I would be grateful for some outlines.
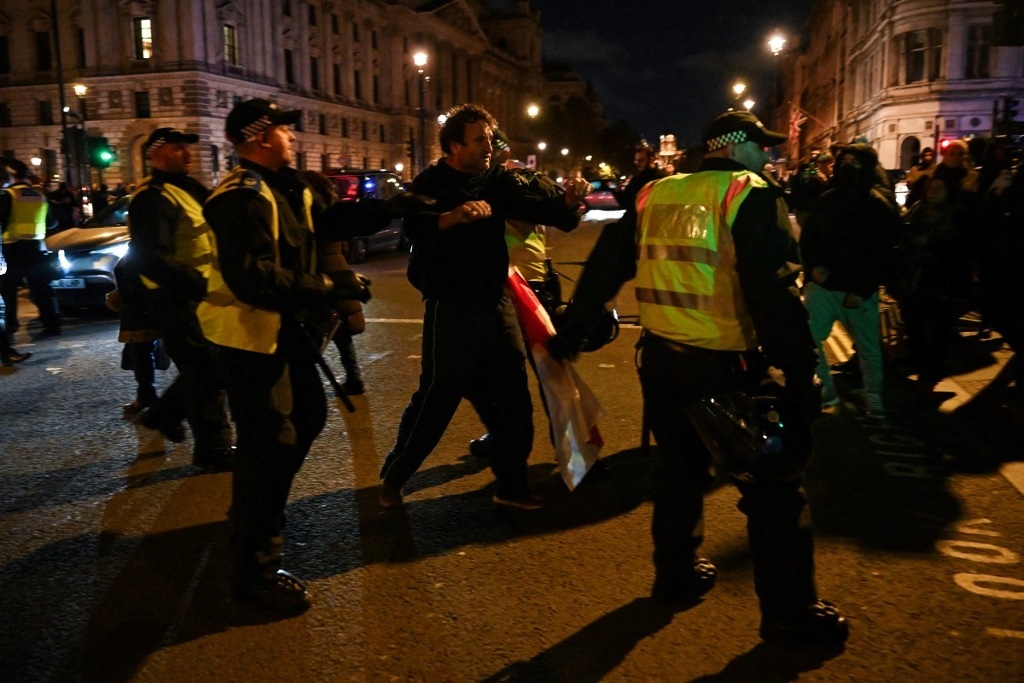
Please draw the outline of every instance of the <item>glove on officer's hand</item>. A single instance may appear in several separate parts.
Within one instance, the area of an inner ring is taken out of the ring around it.
[[[357,300],[366,304],[371,298],[369,286],[372,282],[367,278],[350,270],[342,270],[330,275],[333,282],[332,293],[337,300]]]

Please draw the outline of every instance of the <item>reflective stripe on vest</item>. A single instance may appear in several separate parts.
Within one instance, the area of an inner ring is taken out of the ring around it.
[[[205,277],[209,279],[213,249],[213,238],[202,212],[202,205],[190,194],[181,188],[169,183],[152,186],[152,177],[148,177],[141,182],[136,191],[137,194],[152,187],[158,188],[162,196],[180,209],[177,223],[174,232],[174,256],[187,265],[196,269]],[[140,279],[148,289],[158,289],[161,285],[141,274]],[[128,221],[130,227],[131,217],[129,212]]]
[[[16,183],[5,190],[11,197],[11,209],[7,224],[3,226],[3,242],[7,243],[22,240],[41,240],[46,238],[46,219],[49,204],[45,194],[39,189],[24,183]]]
[[[753,349],[757,343],[752,321],[746,308],[736,269],[736,257],[731,228],[742,203],[753,187],[767,187],[766,181],[748,171],[708,171],[685,176],[670,176],[645,186],[637,198],[639,239],[636,290],[641,326],[662,337],[701,348],[738,351]]]
[[[253,306],[238,299],[224,281],[217,256],[216,240],[212,239],[212,255],[207,297],[198,305],[196,313],[205,337],[210,341],[222,346],[271,355],[277,350],[278,335],[281,327],[281,312]],[[208,201],[225,192],[232,191],[254,191],[250,184],[255,173],[242,167],[236,167],[215,190]],[[263,182],[259,182],[258,190],[262,198],[269,202],[271,210],[271,229],[275,247],[275,263],[280,264],[280,257],[277,248],[280,227],[277,204],[269,187]],[[306,225],[312,232],[312,195],[307,187],[303,195]]]

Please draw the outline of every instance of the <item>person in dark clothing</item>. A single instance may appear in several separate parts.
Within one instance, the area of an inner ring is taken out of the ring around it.
[[[163,395],[140,415],[139,424],[162,432],[170,441],[179,442],[185,438],[180,422],[186,417],[194,437],[193,464],[204,468],[227,469],[232,451],[230,430],[225,407],[225,384],[211,344],[204,338],[196,314],[197,304],[205,297],[212,253],[212,238],[201,209],[209,194],[208,189],[187,174],[192,164],[190,146],[198,141],[198,136],[170,128],[159,128],[149,136],[146,151],[152,165],[152,174],[140,184],[130,203],[128,221],[135,269],[147,289],[147,309],[179,373]]]
[[[613,297],[623,283],[635,277],[641,327],[639,373],[646,417],[658,444],[652,528],[655,575],[651,598],[671,606],[692,604],[715,585],[715,565],[696,554],[703,540],[703,497],[713,463],[737,485],[742,497],[738,507],[745,514],[761,616],[760,635],[767,641],[791,645],[841,645],[848,636],[848,624],[832,603],[818,599],[814,579],[813,537],[807,522],[803,475],[813,447],[809,421],[818,414],[820,397],[813,381],[816,356],[806,314],[795,289],[800,257],[786,218],[782,189],[760,173],[768,159],[762,147],[783,142],[788,136],[768,130],[749,112],[728,112],[711,121],[703,134],[707,153],[698,172],[687,176],[671,176],[644,187],[637,201],[638,212],[631,236],[623,227],[617,241],[599,242],[587,263],[577,291],[549,348],[555,356],[570,356],[581,348],[574,320]],[[777,458],[734,467],[712,438],[704,439],[708,401],[757,386],[768,363],[785,375],[779,406],[787,405],[787,424],[794,432]],[[617,260],[602,253],[617,248],[629,256]]]
[[[58,231],[78,226],[81,219],[81,203],[74,191],[69,188],[67,182],[60,182],[56,190],[48,196],[53,205]]]
[[[141,280],[135,267],[133,250],[130,246],[128,252],[122,257],[114,268],[116,288],[107,294],[105,301],[107,307],[119,315],[119,326],[118,341],[123,343],[121,369],[132,371],[136,382],[136,395],[133,401],[123,406],[124,418],[134,420],[144,410],[152,405],[157,399],[155,372],[157,365],[157,342],[159,332],[153,324],[148,313],[147,291]]]
[[[964,255],[970,253],[970,236],[967,231],[968,218],[964,207],[950,202],[947,195],[947,186],[940,178],[932,177],[926,181],[924,199],[913,206],[906,217],[901,249],[902,259],[900,285],[895,293],[900,303],[900,312],[905,323],[910,361],[919,374],[919,384],[929,390],[945,376],[958,317],[958,301],[966,300],[971,277],[971,263]]]
[[[921,152],[917,163],[909,169],[906,178],[908,193],[906,200],[906,206],[912,206],[923,198],[925,182],[934,173],[936,165],[935,151],[931,148],[926,146]]]
[[[2,297],[0,297],[0,364],[7,366],[17,364],[26,360],[33,354],[18,352],[12,345],[12,341],[8,334],[6,324],[6,309]],[[6,274],[7,268],[7,264],[2,251],[2,247],[0,247],[0,280]]]
[[[23,283],[27,284],[31,299],[38,309],[43,328],[39,336],[61,335],[61,317],[58,302],[51,284],[54,274],[45,241],[49,217],[50,205],[42,188],[31,183],[27,166],[19,160],[9,160],[7,167],[13,181],[0,192],[0,226],[7,271],[0,279],[0,293],[5,303],[8,345],[12,344],[14,335],[20,326],[18,318],[18,290]]]
[[[839,149],[832,189],[825,192],[815,204],[801,233],[800,243],[805,275],[805,303],[809,313],[812,334],[818,346],[818,376],[823,386],[823,408],[837,405],[839,400],[822,345],[830,334],[835,321],[839,320],[855,340],[864,385],[867,417],[884,418],[883,382],[884,378],[877,291],[890,272],[901,227],[897,208],[888,196],[875,189],[877,153],[867,144],[855,144]]]
[[[281,614],[299,613],[309,608],[310,600],[305,582],[281,568],[286,507],[292,482],[326,420],[328,402],[316,367],[318,350],[302,323],[319,322],[330,316],[341,300],[369,299],[369,291],[352,271],[343,271],[334,278],[316,273],[314,227],[311,221],[313,194],[291,166],[295,136],[290,127],[301,118],[301,110],[285,111],[263,98],[239,102],[227,116],[226,131],[241,161],[213,192],[202,213],[216,238],[207,296],[196,310],[205,337],[218,346],[218,358],[226,371],[229,402],[237,433],[238,458],[234,459],[230,516],[232,530],[233,588],[235,599],[257,604]]]
[[[620,206],[628,213],[635,213],[635,199],[641,188],[651,181],[665,177],[666,173],[655,165],[655,151],[646,145],[637,148],[635,152],[634,163],[637,173],[633,175],[623,189],[614,191],[613,195]]]
[[[532,409],[525,368],[525,349],[513,305],[504,291],[510,258],[504,237],[506,219],[523,220],[570,229],[578,224],[581,205],[578,194],[585,181],[569,182],[565,196],[538,196],[501,165],[489,169],[495,120],[479,105],[463,104],[451,110],[439,134],[444,157],[416,177],[409,189],[436,200],[436,210],[408,217],[404,226],[413,243],[408,272],[409,281],[422,293],[425,304],[422,367],[419,386],[402,416],[395,443],[382,466],[379,500],[384,507],[402,505],[402,487],[438,443],[462,399],[468,398],[489,432],[493,447],[491,465],[497,481],[494,502],[533,510],[543,504],[531,491],[527,479],[527,461],[533,441]]]

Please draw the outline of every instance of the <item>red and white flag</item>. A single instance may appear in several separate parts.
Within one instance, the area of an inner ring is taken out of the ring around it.
[[[573,490],[596,461],[603,442],[597,423],[604,414],[596,397],[579,375],[571,361],[553,359],[547,351],[547,343],[555,333],[555,329],[547,313],[526,281],[516,268],[510,268],[507,284],[524,332],[525,342],[531,349],[540,386],[547,403],[560,473],[569,490]]]
[[[794,107],[789,122],[789,140],[791,144],[796,145],[798,144],[802,125],[807,121],[807,118],[799,107]]]

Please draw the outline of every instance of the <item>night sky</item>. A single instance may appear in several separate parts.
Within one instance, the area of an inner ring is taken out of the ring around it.
[[[766,42],[775,29],[790,37],[786,47],[797,47],[814,0],[642,0],[635,2],[620,0],[590,0],[581,3],[564,0],[532,0],[533,7],[541,11],[543,58],[570,62],[577,73],[595,86],[609,122],[622,118],[655,145],[662,133],[674,133],[681,144],[697,142],[702,125],[732,104],[731,83],[744,79],[755,102],[765,102],[775,63]],[[488,0],[490,6],[504,6],[513,0]]]

